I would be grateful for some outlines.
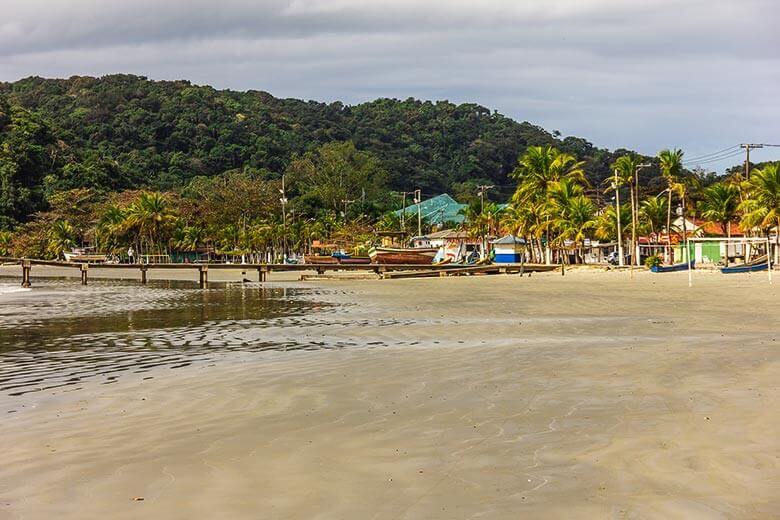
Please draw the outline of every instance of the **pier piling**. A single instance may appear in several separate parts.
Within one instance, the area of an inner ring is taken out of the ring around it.
[[[202,289],[207,287],[208,283],[208,265],[200,265],[199,268],[199,285]]]
[[[142,265],[140,268],[141,274],[141,283],[144,285],[148,284],[147,283],[147,272],[148,268],[147,267]]]
[[[81,284],[85,286],[87,285],[88,281],[88,268],[89,268],[88,264],[84,263],[83,262],[80,266],[81,278]]]
[[[22,281],[21,286],[27,288],[31,286],[30,276],[31,270],[31,262],[28,260],[22,260]]]

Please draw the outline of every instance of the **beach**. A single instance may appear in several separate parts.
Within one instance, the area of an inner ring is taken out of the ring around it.
[[[661,274],[572,270],[568,272],[410,280],[339,280],[307,283],[273,273],[268,283],[211,284],[209,291],[153,280],[147,288],[129,280],[118,285],[97,280],[84,290],[75,280],[37,287],[34,267],[32,291],[0,294],[0,334],[16,334],[19,349],[8,342],[2,354],[0,485],[0,518],[362,518],[774,518],[780,506],[778,381],[780,377],[780,284],[769,285],[764,273],[725,276],[715,272],[697,272],[689,289],[686,273]],[[112,367],[111,348],[121,348],[133,365],[144,360],[151,366],[138,373],[129,368],[68,380],[68,371],[83,370],[92,355]],[[43,376],[26,377],[34,357]],[[57,311],[59,298],[85,291]],[[68,343],[87,343],[69,355]],[[90,294],[101,303],[79,305]],[[1,278],[0,283],[18,284],[18,278]],[[176,358],[148,363],[154,356]]]

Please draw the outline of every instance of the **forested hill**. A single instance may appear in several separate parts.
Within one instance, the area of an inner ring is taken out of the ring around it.
[[[214,176],[233,169],[247,170],[266,178],[279,177],[293,157],[331,141],[353,141],[357,148],[376,155],[388,173],[388,188],[401,191],[421,187],[427,194],[469,192],[479,183],[495,184],[508,195],[514,182],[507,177],[527,145],[552,144],[586,161],[586,172],[593,185],[606,178],[614,154],[596,148],[583,139],[571,137],[560,139],[534,124],[516,121],[478,105],[430,101],[382,99],[353,106],[277,98],[263,91],[238,92],[193,85],[186,81],[153,81],[133,75],[113,75],[100,78],[74,77],[67,79],[28,78],[11,83],[0,83],[0,139],[9,144],[0,156],[0,177],[15,176],[18,184],[14,211],[0,209],[18,219],[41,206],[45,193],[79,187],[118,190],[133,188],[170,189],[180,187],[196,176]]]

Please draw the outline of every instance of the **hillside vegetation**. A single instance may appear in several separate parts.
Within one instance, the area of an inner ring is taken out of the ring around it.
[[[384,172],[381,188],[388,191],[408,191],[419,188],[428,196],[448,191],[465,202],[474,197],[478,183],[496,185],[490,196],[505,201],[514,190],[515,182],[509,177],[522,153],[531,145],[551,145],[584,161],[585,176],[591,185],[598,186],[610,173],[609,166],[619,154],[596,148],[584,139],[574,137],[560,138],[529,122],[518,122],[476,104],[386,99],[353,106],[278,98],[261,91],[238,92],[193,85],[186,81],[153,81],[133,75],[113,75],[100,78],[74,77],[67,79],[28,78],[12,83],[0,83],[0,226],[11,227],[48,207],[47,200],[57,192],[81,187],[105,192],[135,189],[180,190],[199,177],[214,177],[236,169],[260,180],[278,180],[296,158],[327,143],[351,141],[359,151],[374,155]],[[643,184],[658,182],[658,171],[643,171]]]

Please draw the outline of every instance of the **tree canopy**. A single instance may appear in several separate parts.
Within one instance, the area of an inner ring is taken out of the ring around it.
[[[276,180],[290,168],[297,168],[323,145],[350,141],[354,147],[353,158],[360,159],[359,151],[371,154],[377,162],[372,168],[384,171],[382,189],[404,191],[420,188],[426,196],[447,192],[459,194],[464,202],[473,201],[472,188],[479,184],[496,185],[491,194],[496,200],[506,200],[514,191],[513,171],[528,146],[554,147],[576,159],[589,183],[597,186],[610,172],[609,164],[621,153],[598,149],[581,137],[558,137],[531,123],[519,122],[477,104],[388,99],[382,99],[351,106],[339,102],[327,103],[277,98],[263,91],[238,92],[194,85],[187,81],[153,81],[134,75],[112,75],[99,78],[75,76],[68,79],[28,78],[0,85],[0,226],[9,227],[46,208],[46,196],[59,191],[88,188],[106,192],[139,189],[166,191],[183,189],[195,178],[214,178],[228,171],[246,171],[256,179]],[[345,194],[344,199],[354,199],[361,194]],[[657,169],[645,175],[658,176]]]

